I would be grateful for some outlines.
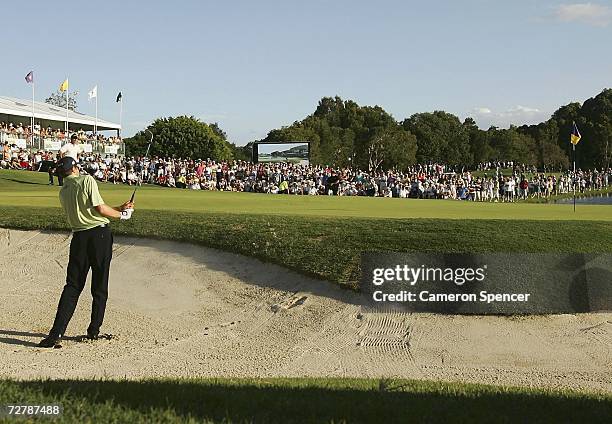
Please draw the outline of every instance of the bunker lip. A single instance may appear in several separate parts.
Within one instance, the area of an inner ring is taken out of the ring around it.
[[[591,391],[612,392],[612,383],[608,376],[608,347],[612,339],[612,313],[545,316],[477,316],[364,312],[362,295],[251,258],[184,243],[123,237],[115,239],[108,308],[102,332],[114,334],[112,340],[101,339],[91,343],[80,343],[76,337],[84,333],[89,319],[91,296],[85,288],[61,349],[41,350],[34,345],[48,332],[54,316],[57,299],[64,282],[70,234],[63,232],[19,231],[0,229],[0,298],[3,306],[0,310],[0,376],[13,379],[62,378],[125,378],[130,379],[176,377],[395,377],[524,386],[561,387]]]

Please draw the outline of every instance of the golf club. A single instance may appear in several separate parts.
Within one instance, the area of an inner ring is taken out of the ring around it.
[[[143,167],[144,165],[144,158],[148,157],[149,152],[153,139],[153,134],[149,129],[145,130],[150,133],[151,137],[147,147],[145,155],[143,158]],[[130,199],[130,202],[133,202],[134,200],[135,195],[138,188],[142,183],[142,179],[143,171],[141,168],[140,176],[140,180],[139,184],[137,184],[134,190]]]

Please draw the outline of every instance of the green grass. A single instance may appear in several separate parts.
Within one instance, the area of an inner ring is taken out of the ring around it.
[[[479,203],[465,201],[401,199],[358,197],[296,196],[183,190],[146,186],[142,186],[136,197],[137,209],[142,210],[162,210],[176,212],[209,212],[239,214],[245,213],[267,215],[293,215],[327,217],[396,218],[469,219],[572,220],[603,220],[612,221],[612,213],[599,205],[582,205],[575,214],[570,205],[562,205]],[[0,206],[59,206],[57,186],[46,186],[47,174],[19,171],[0,171]],[[133,188],[123,185],[100,184],[100,191],[108,204],[119,204],[129,199]]]
[[[452,219],[356,217],[340,213],[336,216],[313,215],[311,211],[296,209],[289,203],[317,200],[323,205],[338,205],[347,199],[352,208],[360,201],[372,201],[383,206],[388,202],[401,206],[399,199],[332,198],[322,197],[316,199],[294,196],[272,196],[253,194],[198,192],[145,187],[137,195],[137,210],[131,221],[112,223],[115,234],[184,241],[247,255],[282,265],[306,274],[356,288],[359,275],[359,256],[362,251],[445,252],[612,252],[612,215],[608,206],[592,206],[600,220],[584,220],[476,219],[470,214],[457,215]],[[57,203],[57,188],[29,184],[41,176],[20,172],[7,179],[6,174],[0,172],[0,227],[26,229],[69,230],[64,216]],[[107,202],[111,199],[118,203],[128,197],[129,191],[124,186],[101,185],[101,191]],[[501,215],[508,215],[508,210],[537,209],[548,212],[550,205],[502,204],[497,206]],[[405,205],[433,204],[441,208],[452,207],[465,202],[404,200]],[[238,206],[230,212],[223,199]],[[277,205],[275,213],[261,212],[270,208],[270,204]],[[568,204],[564,217],[574,217]],[[6,206],[18,198],[20,206]],[[42,192],[44,197],[29,197],[34,193]],[[200,202],[200,209],[195,211],[196,199]],[[183,196],[188,199],[181,206]],[[477,203],[474,207],[486,206]]]
[[[501,387],[456,383],[425,382],[406,380],[330,379],[217,379],[118,381],[41,381],[26,382],[0,381],[0,404],[60,404],[64,407],[63,422],[127,422],[132,423],[171,422],[283,422],[362,422],[366,423],[417,422],[498,422],[502,423],[523,422],[568,422],[603,423],[608,421],[612,413],[612,396],[604,394],[588,394],[569,391]]]

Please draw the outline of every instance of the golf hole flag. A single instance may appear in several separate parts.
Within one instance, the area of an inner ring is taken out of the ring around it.
[[[571,142],[573,145],[577,145],[581,139],[581,135],[579,131],[575,122],[573,122],[573,127],[571,135]]]
[[[30,71],[25,77],[25,81],[28,83],[33,83],[34,79],[33,75],[33,71]]]
[[[67,91],[69,87],[68,79],[65,79],[61,84],[59,88],[60,91],[63,92]]]

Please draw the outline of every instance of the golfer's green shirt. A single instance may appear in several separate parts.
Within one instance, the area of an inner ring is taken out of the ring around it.
[[[90,175],[82,176],[75,176],[71,175],[64,179],[62,188],[59,193],[60,202],[66,214],[69,225],[74,232],[87,230],[104,224],[108,224],[109,220],[98,213],[95,207],[105,203],[104,202],[98,190],[97,184],[94,178]]]

